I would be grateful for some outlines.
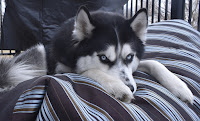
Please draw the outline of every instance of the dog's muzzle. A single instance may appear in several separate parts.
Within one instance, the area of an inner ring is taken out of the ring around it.
[[[121,80],[125,83],[124,84],[128,86],[133,93],[135,93],[137,88],[136,83],[132,75],[132,73],[128,74],[130,73],[123,71],[122,70],[120,76]]]

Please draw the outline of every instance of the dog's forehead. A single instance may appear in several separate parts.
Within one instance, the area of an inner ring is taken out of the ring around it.
[[[119,28],[111,27],[104,31],[105,33],[104,35],[105,39],[106,40],[104,40],[107,45],[104,51],[102,52],[112,61],[113,61],[120,57],[124,59],[127,55],[131,53],[131,54],[135,54],[134,46],[134,42],[131,41],[131,38],[125,37],[123,37],[127,35],[123,35],[123,33],[119,31]],[[127,39],[129,40],[126,40]]]
[[[112,25],[114,26],[110,25],[105,26],[107,25],[102,26],[104,25],[100,26],[102,27],[96,27],[96,29],[93,34],[93,38],[90,38],[96,40],[95,43],[97,43],[102,44],[103,42],[103,47],[106,43],[108,45],[112,45],[116,46],[120,45],[120,47],[122,47],[121,45],[125,44],[126,43],[134,43],[134,38],[130,35],[134,33],[128,32],[129,30],[125,29],[127,28],[123,26],[114,25],[116,26]]]
[[[132,48],[130,44],[127,43],[123,45],[121,49],[121,54],[122,58],[124,58],[129,54],[135,54],[136,53]]]
[[[107,44],[116,46],[116,49],[120,49],[122,48],[124,44],[129,43],[133,45],[133,43],[134,45],[137,38],[138,37],[134,36],[134,32],[128,27],[126,27],[126,26],[122,24],[123,25],[117,25],[113,26],[109,25],[106,26],[101,28],[101,32],[96,32],[98,33],[100,38],[103,38],[98,41],[102,41],[101,42],[103,41]]]
[[[132,30],[126,19],[122,16],[118,14],[115,14],[107,12],[101,12],[99,13],[92,14],[92,16],[94,23],[93,23],[96,29],[95,29],[98,34],[102,33],[101,36],[103,36],[107,38],[114,39],[115,39],[116,41],[117,37],[122,37],[125,39],[120,39],[120,42],[127,41],[124,37],[127,32],[129,34],[134,32]],[[113,43],[111,44],[116,44],[119,42],[110,40],[108,41]],[[126,36],[129,37],[131,36]]]

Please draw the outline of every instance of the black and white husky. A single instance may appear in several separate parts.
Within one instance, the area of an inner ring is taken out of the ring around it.
[[[152,60],[148,60],[140,61],[144,52],[144,47],[146,39],[147,17],[147,13],[146,9],[141,9],[131,19],[126,19],[121,15],[109,12],[101,12],[101,11],[89,13],[85,7],[81,7],[74,18],[66,21],[59,29],[56,33],[51,44],[46,47],[46,52],[43,45],[38,45],[24,52],[20,55],[10,60],[1,59],[0,66],[1,66],[0,71],[0,83],[1,89],[10,85],[16,85],[22,81],[38,76],[46,74],[47,70],[49,74],[70,72],[77,73],[93,79],[102,85],[105,89],[108,92],[117,98],[125,102],[129,102],[134,98],[133,94],[137,89],[136,83],[133,78],[132,73],[138,69],[148,73],[155,77],[158,81],[175,95],[184,101],[193,102],[193,95],[185,83],[173,74],[165,67],[161,64]]]

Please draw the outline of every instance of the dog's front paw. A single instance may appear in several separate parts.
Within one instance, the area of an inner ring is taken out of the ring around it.
[[[175,75],[166,68],[165,66],[158,62],[153,60],[145,60],[140,62],[140,65],[138,69],[142,71],[146,72],[150,74],[154,77],[165,87],[170,91],[176,96],[182,100],[183,101],[193,103],[194,97],[192,93],[185,83]]]
[[[130,103],[133,98],[134,100],[133,93],[131,90],[131,89],[134,89],[134,85],[132,88],[130,85],[130,88],[124,84],[121,80],[117,79],[112,76],[111,76],[100,70],[96,69],[92,69],[88,70],[81,74],[84,76],[91,78],[101,84],[102,88],[103,86],[104,88],[108,93],[112,95],[116,98],[124,102]]]
[[[171,86],[170,84],[171,87],[168,87],[169,89],[172,93],[183,101],[186,102],[190,102],[192,105],[194,98],[194,97],[191,91],[184,82],[180,81],[175,83],[174,82]]]
[[[133,98],[134,100],[133,93],[130,89],[129,87],[122,83],[117,83],[113,82],[113,83],[108,84],[105,86],[104,87],[108,93],[109,93],[115,97],[116,98],[124,102],[130,103]]]

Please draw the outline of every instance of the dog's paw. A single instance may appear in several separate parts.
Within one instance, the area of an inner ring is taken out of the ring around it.
[[[129,103],[130,103],[133,98],[134,100],[133,93],[130,89],[129,87],[122,83],[111,83],[109,84],[108,84],[105,86],[104,87],[108,93],[109,93],[116,98],[124,102]]]
[[[153,60],[145,60],[140,62],[140,65],[138,69],[140,70],[148,73],[157,79],[159,82],[176,96],[182,100],[183,101],[193,103],[194,97],[192,93],[185,83],[175,75],[166,68],[165,66],[158,62]]]
[[[171,92],[176,96],[182,100],[182,101],[191,103],[192,105],[193,103],[194,97],[191,91],[183,81],[179,81],[177,84],[177,82],[172,84],[173,85],[169,85],[172,87],[168,87]]]
[[[90,78],[94,80],[99,83],[100,83],[100,84],[105,90],[106,91],[110,94],[114,96],[116,98],[124,102],[130,103],[133,98],[134,100],[133,94],[134,93],[130,90],[134,88],[134,86],[129,88],[129,87],[124,84],[123,81],[113,77],[102,71],[97,69],[91,69],[89,70],[88,70],[81,74],[82,75]]]

